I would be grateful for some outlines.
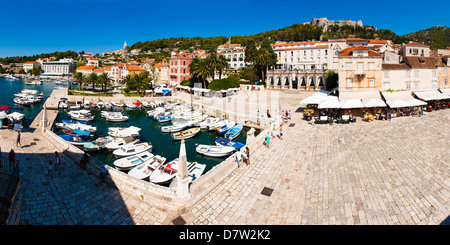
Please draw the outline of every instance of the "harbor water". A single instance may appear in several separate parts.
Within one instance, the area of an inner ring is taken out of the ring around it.
[[[125,122],[108,122],[100,116],[101,110],[95,108],[90,110],[95,119],[87,124],[98,127],[94,137],[95,138],[107,136],[108,127],[124,127],[135,126],[141,128],[140,137],[141,142],[150,142],[153,147],[152,152],[156,155],[163,155],[167,158],[166,163],[178,157],[180,148],[180,141],[174,141],[169,133],[161,133],[160,126],[170,125],[170,123],[160,123],[148,117],[146,111],[151,109],[130,109],[114,108],[114,110],[123,112],[123,114],[129,116],[129,120]],[[50,95],[55,87],[62,86],[49,81],[45,81],[40,85],[26,85],[24,80],[10,80],[0,77],[0,85],[2,88],[0,91],[0,105],[4,105],[11,106],[10,112],[14,108],[24,108],[18,112],[26,114],[23,126],[27,128],[42,109],[45,101]],[[188,161],[194,161],[206,165],[205,173],[221,162],[227,157],[218,158],[205,156],[197,153],[195,149],[197,144],[201,144],[214,145],[216,137],[221,137],[215,132],[211,132],[202,130],[199,134],[192,138],[185,140],[186,152]],[[24,89],[34,89],[44,93],[44,97],[40,103],[28,105],[18,105],[13,102],[14,94],[20,93]],[[113,167],[113,163],[117,158],[113,154],[105,149],[95,152],[88,152],[89,155],[102,162],[104,161]],[[246,134],[249,129],[244,127],[240,135],[234,140],[246,144]],[[56,123],[66,119],[71,119],[66,110],[60,110]],[[55,129],[55,134],[64,134],[61,130]],[[135,100],[130,97],[130,101]]]

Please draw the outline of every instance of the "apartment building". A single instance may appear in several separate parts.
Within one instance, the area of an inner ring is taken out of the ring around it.
[[[76,61],[70,58],[64,58],[66,59],[61,59],[58,61],[51,61],[43,62],[42,67],[42,71],[43,75],[59,75],[61,76],[70,75],[75,68],[76,68]]]

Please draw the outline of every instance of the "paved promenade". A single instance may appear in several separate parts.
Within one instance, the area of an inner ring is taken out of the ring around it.
[[[9,130],[0,130],[0,144],[4,158],[12,147],[15,151],[20,162],[25,191],[21,214],[21,224],[171,224],[175,218],[194,225],[203,224],[233,225],[252,224],[292,224],[296,225],[333,224],[414,224],[435,225],[444,222],[449,223],[450,197],[449,158],[448,141],[450,134],[450,110],[428,113],[423,117],[394,118],[390,121],[359,122],[343,125],[315,125],[301,120],[301,113],[294,113],[293,119],[283,126],[284,139],[273,139],[269,150],[262,146],[251,152],[251,165],[238,168],[212,191],[194,205],[179,213],[160,209],[146,203],[139,199],[120,192],[114,187],[104,183],[96,187],[97,176],[87,173],[71,160],[63,155],[60,175],[56,170],[53,177],[47,175],[48,160],[53,159],[56,146],[46,140],[38,127],[22,134],[22,148],[15,146],[16,134]]]

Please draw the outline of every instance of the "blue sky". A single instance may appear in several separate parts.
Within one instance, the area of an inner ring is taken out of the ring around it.
[[[37,0],[8,1],[0,2],[0,57],[29,55],[59,51],[73,50],[79,52],[83,50],[94,54],[121,48],[125,40],[130,45],[139,41],[143,41],[182,36],[193,37],[248,35],[288,26],[297,23],[307,22],[314,18],[326,17],[330,20],[362,20],[364,25],[371,25],[381,29],[389,29],[400,35],[406,34],[438,25],[450,27],[450,23],[447,12],[450,7],[450,1],[438,0],[429,3],[411,0],[405,3],[385,0],[373,1],[300,1],[286,0],[282,1],[252,0],[203,1],[197,0],[188,1],[174,0],[159,1],[147,0]]]

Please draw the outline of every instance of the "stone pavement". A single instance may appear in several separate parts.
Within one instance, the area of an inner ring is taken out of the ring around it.
[[[284,139],[273,139],[269,150],[262,146],[251,152],[251,165],[238,168],[211,192],[195,204],[178,213],[157,208],[104,183],[99,188],[94,185],[98,177],[82,170],[71,160],[62,155],[61,173],[55,172],[53,178],[47,175],[48,160],[53,159],[56,146],[46,140],[38,128],[22,133],[23,148],[14,147],[15,135],[9,130],[0,130],[0,145],[4,156],[13,148],[21,165],[21,175],[25,192],[21,212],[21,224],[172,224],[174,219],[181,216],[187,224],[216,224],[223,225],[260,224],[265,225],[282,224],[440,224],[448,218],[450,207],[450,186],[448,139],[450,135],[450,110],[428,113],[423,117],[394,118],[390,121],[359,122],[343,125],[315,125],[301,120],[301,113],[294,113],[294,119],[283,125]],[[266,187],[265,195],[261,194]]]
[[[397,118],[387,121],[360,122],[342,125],[317,125],[301,120],[301,113],[296,113],[293,119],[287,124],[283,124],[283,139],[274,139],[269,150],[262,147],[251,153],[251,166],[240,167],[201,201],[181,215],[188,224],[252,225],[276,225],[280,224],[295,225],[334,224],[338,225],[369,224],[439,224],[448,219],[450,207],[449,151],[448,146],[450,131],[450,110],[429,113],[424,117],[413,117]],[[261,193],[268,187],[270,196]]]

